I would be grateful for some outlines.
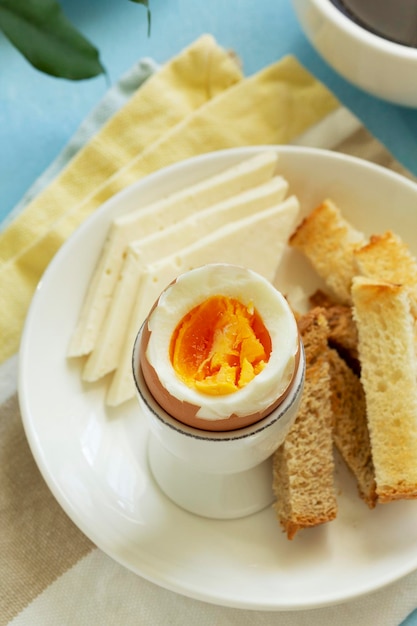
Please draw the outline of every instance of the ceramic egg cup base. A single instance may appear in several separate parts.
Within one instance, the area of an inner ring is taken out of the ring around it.
[[[176,504],[187,511],[204,517],[216,519],[235,519],[253,514],[271,505],[275,499],[272,488],[272,457],[268,458],[256,466],[246,470],[232,473],[215,473],[198,470],[185,460],[176,456],[162,445],[151,432],[148,442],[148,460],[151,472],[160,489],[167,496]]]

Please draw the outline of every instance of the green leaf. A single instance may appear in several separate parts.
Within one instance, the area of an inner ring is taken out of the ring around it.
[[[43,72],[58,77],[75,80],[90,78],[104,72],[97,49],[80,33],[76,29],[66,17],[55,0],[0,0],[0,28],[11,42],[26,58],[32,65]]]
[[[136,3],[141,4],[147,8],[148,31],[148,36],[150,35],[151,29],[151,14],[149,4],[149,0],[131,0],[131,1]]]

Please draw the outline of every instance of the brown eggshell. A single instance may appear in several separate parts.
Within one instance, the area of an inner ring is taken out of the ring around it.
[[[172,417],[182,423],[197,429],[208,431],[227,431],[239,429],[253,424],[261,420],[273,411],[284,399],[288,393],[297,370],[299,358],[300,349],[298,348],[295,360],[293,373],[290,381],[287,387],[284,391],[276,400],[273,404],[261,412],[257,412],[242,416],[232,414],[228,418],[216,420],[208,420],[200,418],[196,415],[201,407],[180,400],[171,395],[162,385],[155,370],[149,362],[146,356],[146,352],[151,333],[148,326],[147,321],[143,326],[141,342],[139,353],[139,360],[144,379],[151,394],[159,405]]]

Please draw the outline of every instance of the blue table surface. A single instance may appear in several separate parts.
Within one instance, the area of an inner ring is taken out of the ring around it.
[[[401,163],[417,175],[417,110],[391,105],[368,95],[349,84],[332,70],[312,48],[298,25],[290,0],[210,0],[150,0],[152,15],[151,37],[147,36],[146,10],[143,6],[126,0],[60,0],[64,12],[100,50],[102,60],[108,71],[110,82],[114,82],[141,57],[150,56],[161,64],[205,32],[213,34],[221,45],[234,49],[240,57],[246,74],[252,74],[290,51],[338,96],[388,148]],[[32,68],[0,32],[0,222],[20,199],[28,188],[55,157],[108,88],[108,83],[103,76],[79,82],[68,81],[47,76]]]
[[[141,57],[151,57],[162,64],[204,33],[212,33],[222,46],[235,50],[241,59],[245,74],[250,75],[289,52],[295,54],[301,63],[333,91],[343,104],[349,108],[404,166],[417,175],[417,110],[393,105],[370,96],[351,85],[335,73],[312,48],[298,25],[290,0],[209,0],[150,0],[152,15],[151,36],[147,36],[146,10],[142,6],[126,0],[61,0],[61,5],[66,14],[100,50],[102,61],[108,71],[109,80],[112,84]],[[25,192],[65,145],[82,121],[108,89],[109,83],[103,76],[79,82],[66,81],[47,76],[32,68],[0,32],[0,222],[9,213]],[[417,614],[404,622],[408,626],[417,625]]]

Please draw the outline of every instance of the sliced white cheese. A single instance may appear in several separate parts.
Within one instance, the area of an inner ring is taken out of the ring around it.
[[[277,153],[272,150],[267,150],[236,165],[191,186],[182,189],[158,201],[115,220],[112,224],[86,294],[77,325],[70,342],[68,356],[73,357],[89,354],[94,347],[121,269],[125,248],[131,242],[155,231],[166,227],[183,219],[188,215],[264,182],[272,177],[276,169]]]
[[[116,368],[123,340],[134,303],[140,279],[140,266],[133,251],[129,249],[126,255],[114,293],[94,349],[88,356],[82,371],[82,380],[92,382],[97,380]]]
[[[117,406],[134,396],[134,386],[131,368],[131,358],[134,340],[151,307],[165,287],[180,274],[208,263],[223,262],[245,266],[259,273],[272,282],[287,241],[295,226],[299,213],[299,203],[296,197],[292,196],[281,204],[224,226],[177,253],[166,257],[147,266],[143,269],[135,304],[126,334],[118,368],[114,373],[108,392],[106,401],[109,406]]]
[[[85,364],[82,375],[83,380],[92,382],[99,379],[117,367],[120,354],[131,311],[135,300],[142,267],[170,254],[176,253],[185,247],[226,224],[280,203],[287,193],[288,185],[284,178],[277,176],[267,182],[196,213],[181,221],[163,230],[154,233],[129,245],[115,289],[95,345]]]

